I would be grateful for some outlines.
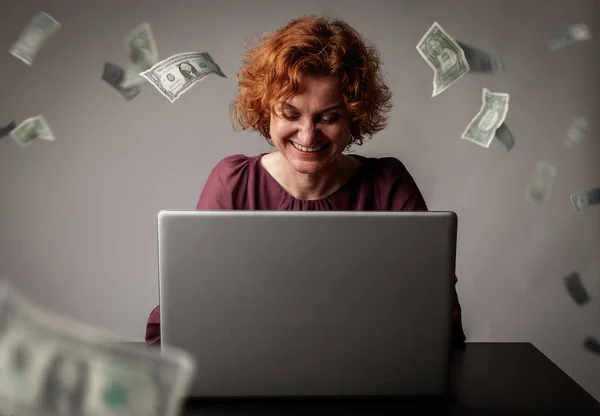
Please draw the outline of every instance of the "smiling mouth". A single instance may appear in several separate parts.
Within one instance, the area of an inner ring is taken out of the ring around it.
[[[319,147],[305,147],[298,144],[292,141],[292,145],[298,150],[305,152],[307,152],[312,153],[321,151],[328,147],[329,144],[326,144]]]

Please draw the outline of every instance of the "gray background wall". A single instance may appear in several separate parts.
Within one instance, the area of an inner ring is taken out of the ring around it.
[[[596,39],[551,53],[546,46],[545,31],[564,24],[586,22],[595,37],[600,36],[600,0],[507,0],[303,1],[153,1],[131,0],[79,1],[3,0],[0,18],[0,51],[8,51],[29,18],[40,9],[49,13],[64,26],[43,48],[31,68],[5,52],[0,54],[0,125],[43,113],[57,138],[55,142],[40,142],[22,150],[10,138],[0,141],[0,274],[47,308],[120,332],[128,338],[142,339],[148,313],[157,302],[156,213],[165,208],[194,208],[209,171],[220,158],[235,153],[255,154],[271,149],[255,132],[233,133],[227,109],[236,88],[235,75],[240,66],[245,40],[307,13],[323,12],[343,18],[379,47],[395,102],[388,128],[355,152],[371,157],[394,156],[402,160],[415,178],[432,210],[453,210],[459,214],[458,287],[466,333],[469,341],[530,341],[596,397],[600,399],[600,358],[581,348],[585,335],[600,337],[600,209],[575,213],[568,198],[571,192],[600,185],[600,138],[598,133],[600,52]],[[229,78],[208,77],[172,105],[150,85],[130,104],[100,79],[104,60],[126,65],[122,36],[144,21],[151,23],[162,58],[188,51],[209,52]],[[431,96],[433,74],[414,47],[433,21],[437,21],[456,39],[477,47],[502,52],[508,72],[502,76],[469,75],[433,100]],[[495,141],[488,150],[460,139],[463,130],[480,107],[482,87],[512,95],[507,121],[517,140],[510,153]],[[546,206],[534,206],[524,199],[525,187],[537,159],[557,165],[558,176]],[[587,116],[592,122],[590,140],[575,150],[567,148],[562,140],[570,120],[577,115]],[[574,270],[579,271],[594,301],[580,309],[567,295],[561,277]]]

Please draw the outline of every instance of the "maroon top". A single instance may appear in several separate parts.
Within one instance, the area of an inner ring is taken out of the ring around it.
[[[199,198],[196,209],[201,210],[217,209],[232,210],[299,210],[376,211],[427,211],[427,206],[414,180],[401,162],[395,158],[368,158],[356,155],[351,155],[361,161],[362,165],[349,181],[329,196],[318,200],[299,200],[289,194],[261,165],[260,159],[264,154],[252,157],[237,154],[224,158],[214,167]],[[160,341],[160,322],[159,305],[150,314],[146,331],[146,343],[151,344]],[[455,290],[453,313],[453,344],[459,344],[465,341],[461,320],[461,309]]]

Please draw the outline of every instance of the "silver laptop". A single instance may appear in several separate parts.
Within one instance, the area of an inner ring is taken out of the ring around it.
[[[409,396],[414,397],[448,396],[449,384],[451,326],[457,223],[455,213],[441,212],[161,211],[158,215],[159,292],[161,308],[161,342],[182,348],[197,356],[197,372],[189,394],[193,398],[261,398]]]

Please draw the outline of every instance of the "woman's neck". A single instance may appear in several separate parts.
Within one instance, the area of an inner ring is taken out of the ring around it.
[[[326,167],[326,170],[313,174],[303,174],[296,171],[278,151],[264,156],[269,156],[262,165],[287,192],[296,199],[303,200],[316,200],[324,198],[335,192],[346,183],[348,182],[361,165],[361,161],[346,155],[342,155],[332,164]]]

